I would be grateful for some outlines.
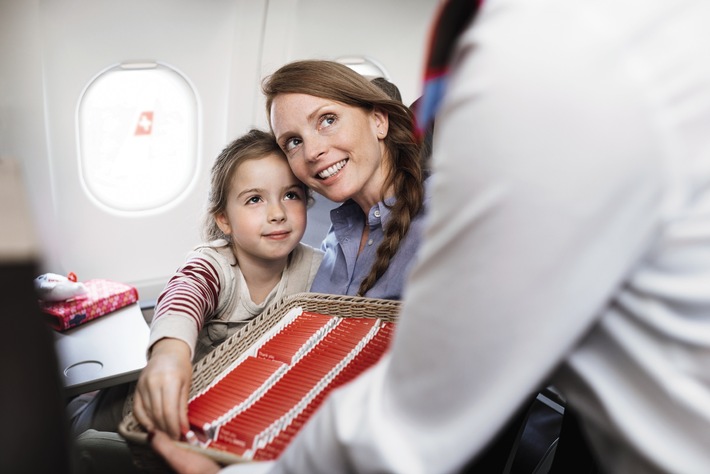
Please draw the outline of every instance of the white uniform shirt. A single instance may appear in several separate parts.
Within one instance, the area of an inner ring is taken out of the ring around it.
[[[611,472],[701,473],[710,470],[710,26],[710,2],[690,0],[662,1],[487,0],[474,27],[468,29],[457,50],[453,75],[435,130],[433,192],[423,244],[404,294],[404,307],[390,356],[365,376],[333,395],[282,457],[273,472],[317,473],[354,472],[453,473],[484,447],[522,398],[550,376],[580,413],[603,466]]]

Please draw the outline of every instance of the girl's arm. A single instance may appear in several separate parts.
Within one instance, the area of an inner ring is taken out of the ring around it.
[[[216,264],[200,253],[189,258],[170,280],[159,297],[152,325],[148,364],[142,372],[137,385],[134,407],[135,418],[148,430],[161,429],[177,440],[188,428],[187,405],[192,376],[192,361],[198,334],[207,316],[212,315],[217,308],[220,290],[220,280]]]
[[[179,439],[181,434],[188,430],[187,403],[192,377],[192,366],[191,355],[189,346],[179,339],[165,338],[154,344],[148,364],[142,372],[137,385],[134,404],[134,414],[138,422],[142,424],[149,432],[158,429],[167,433],[174,439]]]

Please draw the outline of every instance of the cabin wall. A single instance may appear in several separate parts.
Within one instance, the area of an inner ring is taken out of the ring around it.
[[[44,113],[43,78],[41,56],[41,43],[38,16],[38,0],[3,0],[0,4],[0,160],[14,160],[21,165],[21,171],[26,179],[25,188],[32,198],[29,202],[33,220],[46,260],[57,261],[52,257],[57,255],[56,240],[51,236],[57,227],[54,217],[54,203],[46,190],[51,188],[50,170]],[[11,225],[14,223],[2,223],[2,225]]]

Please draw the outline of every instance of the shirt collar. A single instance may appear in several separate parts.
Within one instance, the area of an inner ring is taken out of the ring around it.
[[[353,225],[362,223],[363,219],[363,214],[359,206],[352,200],[348,200],[330,212],[331,217],[331,221],[336,228],[344,225],[349,227]],[[371,227],[382,225],[388,222],[390,212],[390,208],[396,201],[396,197],[391,197],[382,202],[378,202],[370,208],[368,215],[368,222]]]

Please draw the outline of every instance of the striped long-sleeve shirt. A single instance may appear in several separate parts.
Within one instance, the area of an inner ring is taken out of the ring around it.
[[[285,296],[309,290],[322,258],[322,253],[302,243],[294,249],[280,281],[261,304],[256,304],[252,301],[242,273],[230,248],[223,240],[196,247],[188,256],[185,262],[170,279],[158,299],[151,327],[150,346],[164,337],[180,339],[188,344],[195,360],[202,357],[249,321],[263,312],[269,305]]]

